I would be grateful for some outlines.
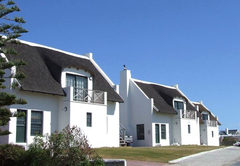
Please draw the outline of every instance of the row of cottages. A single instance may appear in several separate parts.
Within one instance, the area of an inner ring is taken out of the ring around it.
[[[49,134],[55,130],[60,131],[68,125],[80,127],[87,136],[92,147],[118,147],[120,138],[119,133],[119,126],[125,126],[126,134],[133,136],[134,140],[133,146],[165,146],[173,144],[187,145],[192,144],[219,145],[218,134],[218,127],[219,123],[215,116],[201,103],[191,102],[177,87],[173,87],[156,84],[133,79],[129,70],[122,70],[121,75],[120,88],[112,83],[112,82],[93,59],[91,53],[84,55],[79,55],[28,42],[22,41],[22,45],[9,45],[15,48],[19,55],[15,56],[0,54],[8,60],[22,59],[28,64],[20,69],[27,77],[23,80],[7,79],[5,83],[9,87],[12,82],[19,81],[19,87],[13,91],[9,88],[7,92],[16,94],[19,98],[23,98],[27,100],[28,104],[24,105],[11,105],[9,109],[13,112],[19,111],[25,112],[26,117],[15,118],[14,116],[6,127],[12,134],[0,138],[0,144],[11,143],[22,145],[26,147],[33,141],[34,136],[39,135]],[[12,69],[6,72],[7,75],[14,74],[17,68],[13,67]]]
[[[191,102],[181,91],[177,86],[167,86],[143,81],[131,78],[131,72],[125,68],[120,74],[120,96],[124,99],[124,103],[120,104],[120,123],[124,126],[127,135],[132,135],[134,139],[133,142],[133,146],[157,146],[180,145],[187,145],[191,144],[198,145],[204,145],[219,146],[218,129],[218,125],[220,125],[217,118],[204,106],[202,102]]]
[[[26,99],[29,104],[23,105],[11,105],[9,109],[13,112],[20,111],[25,113],[27,117],[16,118],[14,116],[6,127],[12,134],[0,138],[0,144],[11,143],[22,145],[26,147],[33,141],[34,136],[39,135],[49,134],[55,130],[60,131],[68,125],[80,127],[87,136],[92,147],[119,147],[119,103],[123,103],[123,99],[119,96],[119,87],[114,85],[112,82],[92,58],[92,54],[82,55],[74,54],[32,43],[22,41],[22,45],[9,45],[15,48],[19,55],[15,56],[1,54],[1,56],[6,58],[7,60],[22,59],[28,64],[20,69],[26,76],[25,80],[19,81],[19,88],[14,90],[8,89],[7,92],[16,94],[17,97]],[[11,79],[7,79],[6,83],[8,87],[13,82],[19,80]],[[12,69],[6,72],[7,75],[17,72],[14,66]]]

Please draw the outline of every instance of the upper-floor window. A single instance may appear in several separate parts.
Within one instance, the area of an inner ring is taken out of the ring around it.
[[[86,77],[75,75],[70,74],[66,74],[66,85],[67,87],[71,86],[69,87],[74,87],[73,92],[74,90],[74,100],[79,101],[86,101],[88,100],[87,96],[88,98],[88,78]]]
[[[79,76],[78,75],[66,74],[66,87],[70,87],[69,86],[77,88],[86,89],[88,88],[88,81],[87,77]]]
[[[181,101],[174,101],[174,108],[178,110],[181,110],[179,109],[184,110],[184,103]]]
[[[208,114],[202,114],[202,120],[208,120]]]

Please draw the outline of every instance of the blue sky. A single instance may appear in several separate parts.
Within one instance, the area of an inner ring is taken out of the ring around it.
[[[22,11],[16,15],[23,16],[27,23],[23,26],[30,32],[21,36],[21,39],[37,43],[75,53],[82,54],[92,52],[94,59],[115,84],[119,84],[119,74],[125,64],[132,74],[132,78],[168,85],[178,84],[183,93],[192,101],[202,101],[214,114],[218,116],[221,123],[220,129],[228,128],[231,129],[240,129],[239,111],[238,104],[240,100],[240,15],[240,0],[234,0],[133,0],[74,0],[68,1],[50,0],[15,0]]]

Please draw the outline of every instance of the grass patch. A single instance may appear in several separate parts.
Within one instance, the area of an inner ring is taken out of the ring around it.
[[[100,156],[103,158],[112,159],[124,159],[129,160],[146,161],[153,162],[166,163],[169,161],[182,157],[201,152],[206,151],[217,149],[223,147],[203,146],[163,146],[161,147],[129,147],[109,148],[96,148],[95,150],[98,154]]]

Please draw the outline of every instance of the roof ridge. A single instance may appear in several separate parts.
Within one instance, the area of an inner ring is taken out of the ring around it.
[[[30,46],[37,47],[39,47],[51,50],[60,52],[66,54],[71,55],[69,56],[73,56],[79,58],[90,59],[90,58],[84,55],[79,54],[66,51],[52,47],[44,45],[31,42],[23,40],[19,40],[21,43],[26,44]]]
[[[156,85],[165,87],[171,89],[177,89],[177,88],[172,86],[160,84],[152,82],[145,81],[132,78],[131,79],[135,80],[133,81],[138,81],[143,83]]]

